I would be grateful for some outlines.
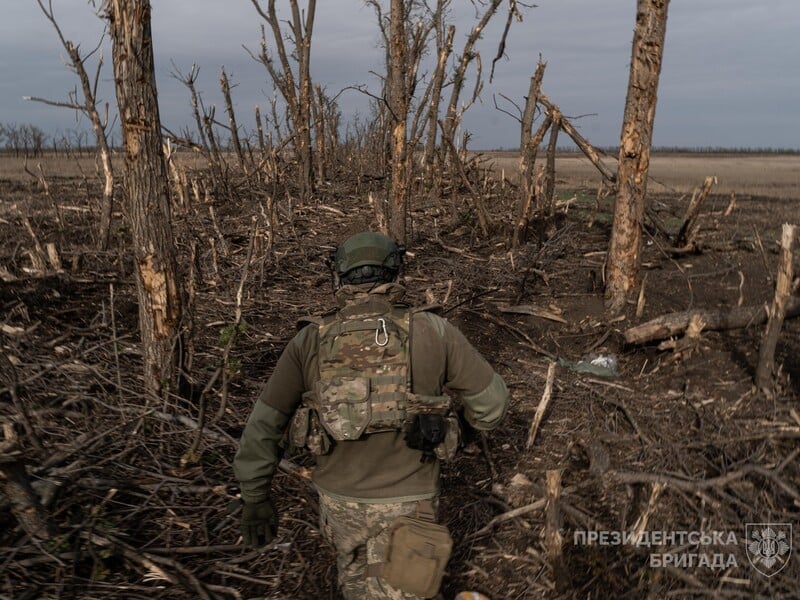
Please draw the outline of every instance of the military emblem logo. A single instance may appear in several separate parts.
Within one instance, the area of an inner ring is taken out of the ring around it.
[[[792,523],[746,523],[746,552],[751,565],[760,573],[766,577],[770,577],[778,573],[788,564],[792,551]]]

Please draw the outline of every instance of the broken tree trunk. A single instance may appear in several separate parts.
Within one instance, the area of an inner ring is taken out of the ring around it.
[[[680,250],[694,244],[698,229],[696,224],[702,207],[709,194],[711,189],[717,182],[716,177],[706,177],[703,184],[702,189],[694,191],[682,225],[675,239],[674,246]]]
[[[532,150],[527,159],[529,162],[529,173],[523,173],[523,183],[526,177],[531,177],[528,189],[520,200],[520,205],[518,209],[518,218],[514,233],[514,239],[513,243],[515,247],[519,245],[523,239],[530,220],[531,207],[534,199],[537,195],[537,176],[535,172],[535,162],[538,148],[545,135],[552,125],[552,119],[550,115],[547,115],[534,136],[529,140],[528,146]]]
[[[113,70],[123,138],[125,162],[125,186],[127,190],[127,215],[132,231],[131,251],[135,260],[140,332],[143,347],[145,388],[156,396],[177,391],[180,380],[185,344],[175,342],[180,336],[183,311],[183,296],[176,263],[166,162],[163,151],[157,95],[151,26],[151,6],[149,0],[117,0],[106,4],[112,43]]]
[[[768,313],[764,306],[750,306],[746,307],[734,307],[727,311],[721,310],[691,310],[678,313],[667,314],[637,326],[627,329],[624,333],[625,341],[630,344],[639,344],[666,338],[683,333],[687,328],[693,317],[698,317],[705,323],[704,330],[725,330],[742,328],[763,323],[768,319]],[[800,316],[800,297],[789,297],[786,303],[785,310],[785,319]]]
[[[562,489],[561,484],[561,470],[547,470],[546,475],[546,496],[547,500],[546,509],[545,536],[545,545],[549,562],[553,571],[553,577],[557,592],[565,589],[568,581],[563,560],[563,536],[560,530],[561,526],[560,501]]]
[[[538,198],[540,212],[543,217],[548,218],[553,217],[555,213],[555,159],[557,147],[558,134],[560,127],[562,116],[558,109],[554,109],[550,114],[553,120],[553,125],[550,131],[547,153],[545,188],[544,198]]]
[[[768,322],[759,351],[759,360],[756,373],[756,384],[761,391],[768,391],[772,389],[774,367],[775,349],[787,310],[787,304],[790,299],[793,276],[793,249],[796,238],[796,225],[783,224],[782,231],[780,255],[774,300],[770,309]]]
[[[513,247],[518,247],[521,234],[526,225],[534,193],[534,171],[536,154],[538,149],[532,145],[532,130],[536,107],[546,64],[540,60],[530,82],[530,86],[522,118],[521,127],[520,152],[520,195],[518,203],[518,217],[512,240]]]
[[[391,129],[391,180],[388,205],[389,213],[387,219],[390,237],[401,243],[406,243],[406,219],[408,210],[409,184],[408,171],[410,167],[408,154],[407,125],[409,109],[408,89],[405,80],[408,63],[408,50],[405,23],[406,8],[404,0],[391,0],[388,78],[386,82],[387,98],[392,120]]]
[[[612,232],[607,261],[606,307],[610,315],[619,315],[626,308],[629,296],[636,288],[641,263],[642,231],[646,209],[646,188],[652,137],[667,20],[668,0],[638,0],[627,96],[620,143],[616,198]]]
[[[560,127],[576,144],[584,154],[597,169],[606,181],[613,185],[616,181],[616,176],[601,160],[598,152],[574,127],[569,120],[562,116],[560,122]],[[542,95],[538,101],[546,108],[548,112],[557,111],[561,114],[558,106],[551,102],[547,97]]]
[[[22,454],[18,452],[0,457],[0,484],[11,505],[11,512],[27,535],[36,540],[47,540],[53,535],[54,531],[48,521],[44,510],[30,483],[23,463],[17,459],[17,455]]]

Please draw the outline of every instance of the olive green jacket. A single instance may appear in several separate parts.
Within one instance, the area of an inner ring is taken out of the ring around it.
[[[424,499],[438,495],[439,461],[421,462],[421,452],[406,446],[403,431],[370,434],[354,441],[337,442],[327,455],[318,456],[312,479],[319,491],[341,499],[362,502],[398,502]],[[466,421],[477,430],[489,430],[499,426],[510,402],[506,385],[457,328],[432,312],[415,312],[412,317],[411,364],[413,393],[440,396],[446,389],[460,396]],[[242,497],[247,502],[259,502],[266,499],[278,461],[278,445],[303,393],[312,389],[319,376],[317,360],[318,344],[318,326],[311,324],[301,329],[285,348],[258,399],[245,427],[234,462],[234,473],[240,484]],[[357,286],[345,286],[336,296],[346,307],[352,304],[396,302],[405,290],[397,284],[386,284],[367,294],[359,290]]]

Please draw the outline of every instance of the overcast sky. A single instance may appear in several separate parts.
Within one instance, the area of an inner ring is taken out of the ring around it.
[[[658,146],[800,148],[800,0],[671,0],[653,143]],[[480,46],[486,80],[481,102],[468,111],[464,127],[472,133],[471,149],[513,148],[519,145],[519,123],[494,108],[493,95],[503,94],[522,104],[539,54],[548,64],[542,89],[596,146],[618,145],[625,98],[636,2],[632,0],[535,0],[539,7],[526,10],[524,21],[513,23],[506,48],[507,58],[498,62],[494,82],[488,83],[488,73],[506,16],[504,6],[486,32]],[[207,105],[215,104],[223,114],[217,81],[223,65],[236,86],[234,96],[239,123],[252,131],[252,108],[258,103],[264,110],[274,92],[265,70],[248,56],[242,46],[258,50],[261,24],[250,0],[152,0],[155,55],[162,123],[174,131],[186,125],[191,115],[187,90],[170,76],[175,66],[186,73],[194,62],[201,68],[198,86]],[[2,0],[4,7],[0,28],[0,123],[32,123],[49,132],[80,127],[71,111],[25,101],[22,96],[38,96],[62,101],[78,80],[64,65],[64,52],[35,0]],[[364,84],[377,94],[380,85],[370,71],[381,71],[382,56],[373,12],[360,0],[318,0],[312,48],[312,77],[332,94],[347,86]],[[87,50],[95,46],[103,28],[87,0],[52,0],[64,34]],[[475,16],[468,0],[453,0],[457,31],[454,49],[459,54]],[[348,90],[339,99],[344,118],[368,114],[365,96]],[[103,101],[115,102],[107,46],[106,63],[99,95]]]

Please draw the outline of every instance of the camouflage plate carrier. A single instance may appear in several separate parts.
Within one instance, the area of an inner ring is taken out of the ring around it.
[[[373,304],[369,312],[358,312],[358,307],[351,306],[341,312],[322,318],[308,318],[298,324],[315,323],[319,328],[319,347],[318,352],[319,378],[313,390],[304,394],[302,404],[293,417],[289,435],[293,446],[307,446],[314,454],[326,454],[330,447],[330,440],[341,441],[356,440],[367,434],[397,430],[405,430],[416,414],[431,413],[447,416],[450,412],[451,400],[449,396],[429,396],[412,393],[410,350],[413,314],[426,308],[412,309],[396,307],[386,303],[381,312],[376,312]]]

